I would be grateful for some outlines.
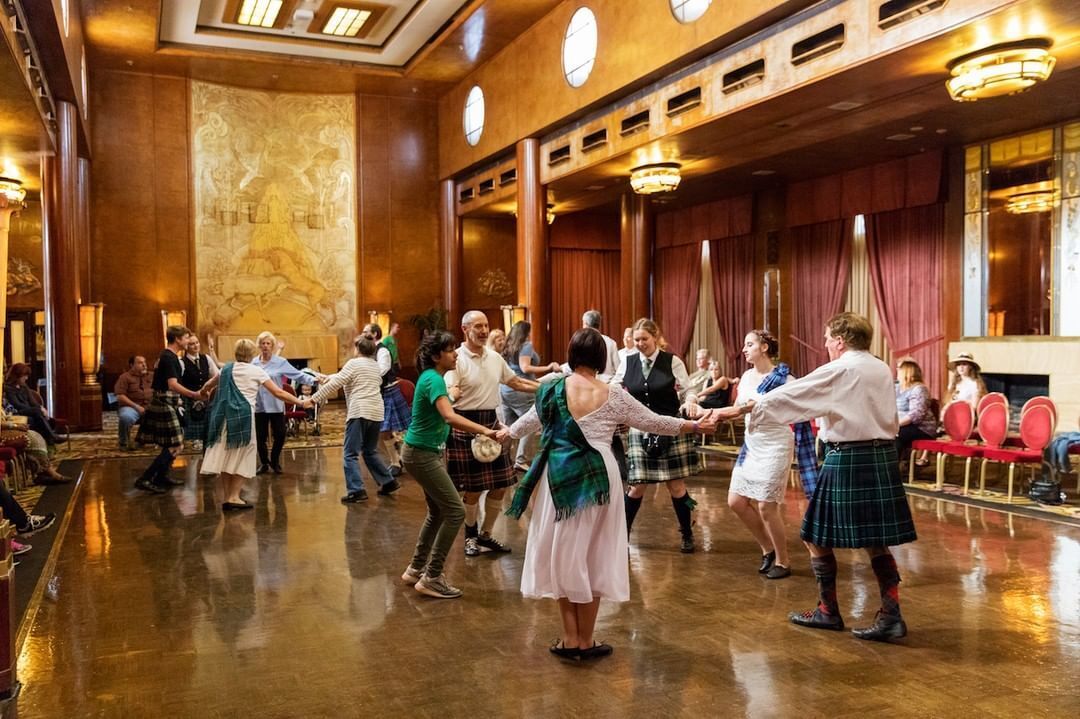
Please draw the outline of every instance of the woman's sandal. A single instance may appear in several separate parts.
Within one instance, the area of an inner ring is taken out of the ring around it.
[[[595,659],[610,656],[613,652],[613,647],[607,644],[594,642],[593,647],[578,650],[581,659]]]
[[[550,653],[562,659],[576,661],[581,658],[582,651],[575,647],[567,647],[563,645],[562,640],[557,639],[552,642],[549,648]]]

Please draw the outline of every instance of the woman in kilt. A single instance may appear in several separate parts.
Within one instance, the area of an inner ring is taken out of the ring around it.
[[[368,323],[361,332],[379,345],[376,358],[382,377],[381,391],[384,408],[384,414],[380,432],[380,442],[387,457],[390,473],[396,477],[402,473],[401,458],[397,450],[395,433],[406,431],[411,421],[411,411],[399,387],[397,373],[401,366],[394,362],[390,349],[380,342],[382,338],[382,328],[376,323]]]
[[[184,354],[181,358],[183,369],[183,376],[181,382],[185,388],[197,392],[212,378],[218,375],[219,369],[216,362],[207,355],[201,353],[200,342],[197,335],[192,334]],[[201,450],[207,438],[206,434],[208,414],[206,401],[184,397],[185,418],[184,434],[186,440],[193,441],[195,450]]]
[[[856,638],[881,641],[903,637],[907,633],[898,600],[899,573],[889,547],[916,540],[916,532],[899,473],[895,441],[898,421],[891,368],[868,352],[873,332],[868,320],[858,315],[844,312],[829,319],[825,329],[825,346],[831,361],[797,381],[784,385],[746,407],[717,411],[720,417],[749,412],[747,427],[749,433],[766,424],[787,423],[819,418],[819,438],[825,443],[826,457],[802,524],[801,536],[811,555],[811,563],[819,588],[819,604],[812,610],[788,615],[792,624],[839,631],[844,628],[836,593],[837,563],[833,552],[834,548],[865,548],[879,585],[882,604],[871,627],[852,630]]]
[[[646,484],[664,483],[668,489],[681,532],[681,552],[694,553],[694,539],[692,525],[692,512],[696,504],[687,491],[684,479],[699,472],[699,461],[694,439],[689,434],[667,439],[631,428],[627,456],[629,468],[629,489],[625,497],[628,533],[642,504]],[[689,391],[689,378],[682,359],[660,348],[661,331],[651,319],[639,319],[633,327],[633,337],[637,352],[625,356],[611,383],[623,386],[634,398],[657,414],[674,417],[685,407],[693,415],[697,414],[695,398]],[[687,393],[686,405],[680,407],[680,396]]]
[[[201,398],[200,393],[185,388],[181,382],[183,373],[180,355],[185,352],[191,335],[190,330],[183,326],[176,325],[167,327],[166,338],[168,344],[159,357],[152,382],[153,396],[140,423],[137,438],[138,444],[157,444],[161,449],[160,453],[134,484],[137,489],[159,494],[165,492],[170,487],[184,482],[168,478],[168,473],[176,456],[183,444],[184,438],[181,413],[181,397],[196,400]]]

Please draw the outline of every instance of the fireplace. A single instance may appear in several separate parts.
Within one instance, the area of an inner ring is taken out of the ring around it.
[[[1050,376],[1041,374],[1020,374],[986,372],[982,374],[988,392],[1000,392],[1007,397],[1009,405],[1010,431],[1018,431],[1021,410],[1026,402],[1034,397],[1049,395],[1049,388]]]

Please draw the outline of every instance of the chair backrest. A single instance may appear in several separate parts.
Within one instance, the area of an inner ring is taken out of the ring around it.
[[[1031,408],[1021,417],[1020,426],[1020,436],[1025,447],[1030,450],[1041,451],[1047,446],[1053,437],[1055,422],[1053,415],[1049,408],[1044,405],[1038,405]]]
[[[1009,410],[1007,405],[995,403],[984,408],[978,419],[979,433],[986,445],[993,448],[998,448],[1003,445],[1007,436],[1009,427]]]
[[[952,440],[961,442],[966,441],[970,437],[974,427],[974,410],[970,404],[962,400],[950,401],[943,411],[943,423],[946,432]]]
[[[997,392],[992,392],[983,396],[978,403],[976,413],[980,418],[984,410],[987,407],[994,404],[1001,404],[1008,405],[1007,397],[1003,393]]]
[[[411,411],[415,388],[415,384],[411,381],[407,379],[399,378],[398,383],[399,388],[407,404]]]
[[[1056,424],[1058,414],[1056,405],[1048,396],[1038,396],[1030,399],[1024,404],[1021,413],[1021,418],[1031,407],[1038,406],[1045,406],[1049,408]]]

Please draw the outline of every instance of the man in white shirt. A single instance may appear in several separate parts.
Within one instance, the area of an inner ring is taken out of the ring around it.
[[[489,332],[487,316],[480,311],[469,311],[463,316],[461,324],[465,340],[457,351],[457,366],[444,377],[457,414],[492,429],[501,428],[495,413],[500,401],[500,383],[519,391],[536,392],[537,382],[517,376],[502,357],[485,346]],[[446,443],[447,471],[462,494],[466,512],[465,527],[465,556],[478,556],[482,548],[495,552],[510,552],[510,548],[495,540],[490,533],[501,512],[505,490],[516,482],[511,455],[505,449],[495,461],[483,464],[474,458],[471,448],[473,434],[452,429]],[[486,490],[485,515],[482,527],[478,531],[477,524],[479,498]]]
[[[865,548],[879,584],[882,605],[871,627],[852,630],[856,638],[879,641],[902,638],[907,630],[900,613],[898,595],[899,573],[888,547],[916,540],[916,532],[899,473],[895,442],[898,424],[893,377],[888,366],[868,352],[873,331],[867,319],[847,311],[831,318],[825,328],[825,346],[831,361],[797,381],[790,382],[764,396],[760,401],[732,410],[718,410],[718,415],[749,413],[747,424],[749,430],[765,422],[793,423],[818,418],[820,439],[825,443],[826,459],[802,523],[801,536],[809,551],[820,594],[819,604],[812,610],[788,615],[791,622],[801,626],[835,630],[844,628],[837,601],[835,548]]]
[[[622,364],[625,358],[629,354],[636,353],[637,351],[634,341],[633,334],[633,328],[628,327],[624,329],[623,341],[624,347],[617,352],[618,357],[617,361],[617,365]]]
[[[601,333],[607,350],[607,362],[605,372],[598,374],[598,379],[605,382],[609,381],[618,368],[619,362],[618,345],[613,339]],[[582,328],[591,328],[601,332],[601,327],[602,317],[599,311],[590,309],[583,314],[582,323]]]
[[[696,370],[689,375],[689,386],[696,391],[700,391],[705,385],[706,379],[711,379],[709,369],[711,358],[710,351],[706,348],[700,348],[696,351],[695,360]]]

